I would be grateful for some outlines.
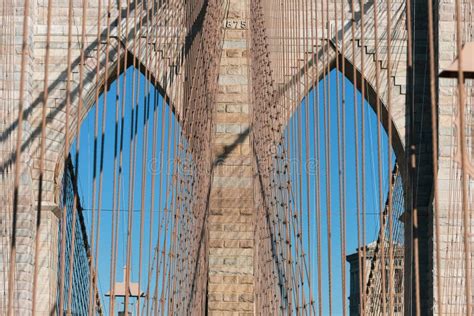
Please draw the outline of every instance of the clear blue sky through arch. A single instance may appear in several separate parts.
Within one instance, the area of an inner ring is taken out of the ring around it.
[[[115,155],[118,165],[120,148],[123,156],[120,180],[120,205],[118,209],[118,243],[116,281],[123,282],[123,268],[126,264],[126,250],[131,162],[130,155],[131,138],[133,134],[136,145],[135,169],[134,185],[132,241],[131,272],[131,282],[138,282],[138,275],[140,227],[141,193],[145,190],[145,229],[143,243],[143,266],[141,287],[144,292],[147,286],[149,263],[156,265],[153,261],[154,253],[150,253],[149,231],[152,224],[154,232],[152,249],[156,245],[158,226],[165,210],[169,207],[170,199],[166,201],[165,196],[170,193],[171,171],[173,169],[175,137],[179,132],[179,125],[169,106],[163,103],[163,98],[151,84],[147,85],[147,78],[138,70],[130,67],[109,88],[106,105],[104,103],[104,93],[99,97],[96,176],[96,191],[95,208],[92,204],[94,172],[94,134],[96,104],[89,112],[82,124],[80,136],[79,171],[78,183],[79,193],[84,211],[89,239],[91,235],[92,211],[94,207],[96,217],[98,213],[99,180],[100,170],[100,152],[104,145],[103,168],[102,203],[100,213],[100,230],[98,268],[98,285],[103,307],[108,314],[109,300],[104,295],[110,290],[110,268],[113,203],[114,159]],[[153,222],[150,221],[151,191],[151,178],[155,176],[155,187],[153,215]],[[145,147],[147,147],[146,167],[146,187],[142,189],[142,163]],[[155,160],[152,160],[152,141],[154,132],[156,132],[156,147]],[[104,141],[102,145],[102,120],[104,113],[104,104],[106,109]],[[121,300],[117,299],[115,311],[124,310]],[[147,145],[144,142],[145,120],[148,125]],[[136,90],[132,91],[132,80],[136,80]],[[71,153],[73,158],[75,153],[75,143],[73,143]],[[155,116],[157,128],[153,130]],[[118,168],[115,175],[118,184]],[[127,85],[123,90],[125,77]],[[122,102],[124,102],[124,110],[122,114]],[[132,117],[132,108],[136,109]],[[116,113],[119,119],[116,125]],[[97,228],[97,216],[94,222]],[[149,286],[154,290],[154,283]],[[161,199],[158,191],[162,192]],[[114,138],[117,131],[117,140]]]
[[[102,302],[107,314],[109,302],[104,294],[109,291],[113,196],[113,170],[116,147],[120,145],[120,133],[123,128],[123,167],[121,171],[118,251],[116,280],[122,282],[122,269],[126,261],[126,230],[129,201],[130,145],[132,121],[133,95],[131,83],[135,75],[139,83],[135,104],[138,112],[134,113],[135,138],[137,149],[133,208],[132,262],[131,281],[138,282],[138,257],[140,226],[141,192],[145,190],[145,232],[149,231],[151,225],[156,235],[160,216],[168,207],[171,199],[163,198],[170,187],[175,143],[174,135],[179,131],[179,125],[167,105],[163,107],[163,99],[151,84],[148,94],[146,77],[135,69],[129,68],[110,87],[107,97],[104,138],[104,145],[101,140],[101,124],[104,113],[104,94],[99,97],[97,154],[104,148],[104,159],[98,266],[98,284]],[[329,110],[331,121],[330,143],[325,145],[323,106],[324,102],[324,85],[322,80],[318,86],[319,100],[313,89],[290,119],[285,134],[292,138],[300,128],[302,144],[310,143],[309,148],[302,147],[303,153],[308,149],[309,160],[315,161],[314,151],[315,129],[319,128],[321,159],[319,163],[321,168],[320,187],[316,188],[315,170],[298,171],[297,164],[291,167],[293,181],[301,192],[300,209],[315,211],[315,189],[321,192],[322,235],[324,311],[328,311],[328,268],[326,229],[329,223],[332,228],[332,257],[333,313],[342,314],[342,300],[346,300],[348,307],[349,283],[349,267],[345,262],[347,289],[345,294],[341,294],[341,244],[339,240],[339,216],[341,206],[339,202],[339,173],[337,161],[338,150],[337,133],[337,105],[336,83],[337,71],[333,70],[325,80],[330,83]],[[377,115],[367,103],[361,101],[361,94],[357,92],[357,103],[358,130],[355,129],[354,116],[353,84],[339,73],[339,80],[345,84],[345,111],[346,193],[345,200],[347,219],[346,254],[353,253],[357,247],[357,219],[355,168],[355,134],[359,134],[359,149],[362,135],[360,122],[363,104],[364,108],[365,126],[365,209],[367,216],[366,243],[376,240],[379,227],[379,201],[378,192],[382,189],[384,202],[387,194],[389,174],[393,166],[388,166],[388,138],[382,127],[382,165],[383,189],[378,186],[378,172]],[[79,192],[89,231],[92,220],[92,194],[93,186],[95,105],[86,116],[81,128],[79,164]],[[325,156],[326,150],[330,150],[331,162],[330,174],[331,182],[330,192],[332,220],[327,224],[326,211],[326,174],[327,162]],[[142,290],[146,290],[147,273],[149,260],[153,261],[147,233],[144,233],[143,254]],[[157,161],[151,161],[151,156],[154,110],[157,112]],[[154,175],[156,180],[154,199],[154,220],[150,222],[151,189],[150,184]],[[146,187],[142,189],[142,161],[145,146],[147,148]],[[303,222],[304,232],[309,228],[314,233],[316,225],[315,217],[311,216]],[[99,192],[100,154],[96,165],[97,196]],[[144,120],[148,121],[148,141],[144,143]],[[319,127],[314,118],[315,104],[319,105]],[[311,265],[316,268],[316,251],[312,251]],[[289,147],[290,154],[294,157],[301,148]],[[125,106],[123,125],[120,119],[122,100]],[[117,126],[119,133],[119,142],[114,141]],[[316,273],[313,273],[313,290],[316,284]],[[115,311],[124,307],[121,303],[117,303]],[[152,249],[156,244],[157,236],[153,236]],[[127,81],[126,89],[123,91],[124,75]],[[75,147],[73,143],[71,153],[74,158]],[[163,196],[159,204],[159,189]],[[116,114],[120,121],[116,127]],[[304,171],[309,172],[309,182]],[[115,112],[118,100],[119,112]],[[314,247],[315,241],[312,236],[311,243]],[[392,164],[396,159],[392,155]],[[97,197],[95,207],[97,215]],[[151,284],[152,290],[156,284]]]
[[[366,217],[366,244],[376,240],[379,232],[379,191],[383,194],[383,208],[387,197],[390,177],[396,158],[391,147],[391,166],[388,165],[389,146],[386,132],[378,121],[376,112],[362,97],[361,93],[357,91],[356,107],[354,107],[354,85],[337,70],[332,70],[302,101],[300,107],[292,115],[285,131],[285,137],[291,139],[289,147],[292,185],[293,192],[296,202],[295,209],[302,210],[303,222],[303,245],[307,250],[309,241],[312,249],[311,257],[313,298],[318,306],[317,290],[316,221],[316,201],[319,197],[321,216],[321,235],[323,311],[329,313],[329,289],[328,248],[327,227],[331,225],[331,249],[332,311],[336,314],[342,314],[343,300],[349,305],[348,299],[350,287],[349,265],[345,261],[341,263],[340,220],[341,216],[339,163],[338,156],[338,140],[344,136],[345,168],[346,189],[344,198],[346,214],[346,255],[354,253],[358,247],[356,171],[356,139],[358,143],[359,187],[361,202],[363,192]],[[328,167],[326,154],[329,150],[330,161],[329,177],[330,187],[329,192],[330,204],[327,199],[327,181]],[[342,294],[342,263],[346,266],[346,293]],[[342,130],[342,87],[345,88],[345,104],[344,108],[345,124]],[[362,152],[364,152],[365,186],[362,190],[361,172],[362,168]],[[326,133],[324,110],[330,116],[330,133]],[[381,160],[378,156],[379,147],[377,138],[378,126],[381,133]],[[382,188],[379,187],[379,164],[382,168]],[[315,155],[315,148],[319,140],[320,161]],[[320,168],[319,188],[316,179],[316,169],[319,164]],[[362,114],[364,115],[365,129],[362,135]],[[330,223],[326,215],[328,207],[331,215]],[[340,88],[338,100],[337,79]],[[362,149],[362,137],[366,143]],[[364,206],[359,202],[361,213]],[[311,236],[308,241],[308,227]],[[329,143],[325,142],[328,135]],[[317,190],[321,193],[316,195]],[[297,164],[301,160],[302,164]]]

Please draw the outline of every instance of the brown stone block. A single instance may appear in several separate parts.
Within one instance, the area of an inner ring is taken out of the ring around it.
[[[238,248],[239,246],[239,241],[237,240],[228,240],[224,241],[224,247],[227,248]]]
[[[243,294],[239,295],[239,302],[244,302],[253,303],[254,301],[254,295],[252,294]]]
[[[226,112],[226,105],[225,103],[221,103],[216,105],[216,110],[218,113],[222,112]]]
[[[237,134],[219,134],[214,137],[213,142],[216,144],[220,144],[224,145],[231,146],[235,144],[240,144],[246,143],[250,142],[248,136],[243,139],[241,139],[241,135]]]
[[[225,113],[216,113],[215,118],[215,123],[248,123],[249,121],[249,115],[245,113],[235,112],[227,112]]]
[[[240,248],[253,248],[254,242],[253,240],[241,240],[239,243]]]
[[[240,228],[238,224],[226,224],[228,225],[223,225],[223,230],[226,231],[231,231],[235,232],[240,231]]]
[[[209,273],[212,274],[223,275],[230,274],[249,275],[253,275],[253,266],[216,266],[211,269]]]
[[[214,302],[209,304],[209,310],[208,315],[211,316],[239,316],[239,312],[225,311],[219,309],[218,306],[214,306],[215,304]]]
[[[242,72],[242,68],[245,68],[240,65],[228,65],[230,66],[226,66],[225,69],[226,73],[229,74],[234,75],[243,73]]]
[[[220,176],[214,176],[213,180],[212,181],[212,185],[216,190],[221,189],[249,189],[253,188],[253,177],[230,176],[218,177]]]
[[[221,103],[248,103],[248,95],[244,94],[220,94],[216,96],[216,102]]]
[[[226,88],[225,89],[226,93],[235,94],[242,93],[242,86],[240,85],[228,85],[224,87]]]
[[[222,86],[238,86],[247,85],[248,83],[248,77],[247,75],[237,74],[220,74],[218,80],[218,84]],[[240,67],[238,66],[230,65],[227,67]],[[227,90],[226,88],[226,92],[228,92]]]
[[[251,153],[251,149],[250,145],[244,144],[242,144],[241,147],[241,154],[244,155],[249,155]]]
[[[237,247],[233,248],[224,248],[214,249],[210,252],[213,256],[230,257],[228,258],[235,257],[250,257],[254,254],[253,253],[252,249],[241,249]]]
[[[234,284],[238,282],[238,277],[236,276],[223,276],[223,283],[232,284]]]
[[[241,104],[228,104],[226,107],[226,112],[229,113],[241,113],[243,105]],[[248,120],[250,120],[249,118]]]
[[[226,52],[226,56],[230,58],[237,58],[242,56],[242,52],[244,52],[240,49],[227,49]]]
[[[235,166],[241,166],[239,165],[251,166],[252,164],[252,158],[250,157],[244,157],[241,156],[237,157],[228,157],[224,159],[217,161],[219,162],[215,164],[218,166],[225,165],[230,166],[228,165]]]
[[[215,231],[222,231],[224,230],[224,226],[223,224],[215,223],[209,225],[209,229]]]
[[[243,232],[254,231],[254,225],[243,224],[239,224],[239,231]],[[225,226],[224,229],[225,231]]]
[[[253,284],[254,280],[254,276],[240,276],[239,279],[239,283],[244,284]]]
[[[235,266],[239,263],[238,262],[237,258],[224,258],[223,261],[224,265],[228,265]]]
[[[239,58],[232,58],[225,57],[221,58],[221,66],[232,65],[242,66],[246,66],[248,62],[248,59],[246,58],[241,57]]]
[[[227,311],[250,311],[254,309],[253,303],[241,302],[215,302],[217,303],[213,304],[216,309]]]
[[[223,215],[223,212],[225,212],[221,209],[211,209],[210,212],[210,216],[211,214],[210,218],[213,218],[215,216],[219,216]]]
[[[233,216],[238,215],[240,214],[240,210],[236,208],[222,208],[218,209],[213,209],[212,213],[213,212],[220,214],[218,215],[213,215],[216,216],[225,216],[223,217],[229,216]]]
[[[240,222],[243,223],[253,223],[254,221],[254,217],[252,216],[246,216],[242,215],[240,218]]]
[[[220,144],[213,144],[212,146],[214,155],[218,157],[226,156],[227,157],[240,156],[240,145],[235,146],[231,146]]]
[[[253,215],[254,213],[254,209],[248,208],[246,209],[241,209],[240,211],[241,215]]]
[[[214,283],[219,284],[223,283],[223,277],[221,276],[214,275],[210,275],[209,278],[209,283]]]
[[[209,247],[214,248],[222,248],[224,245],[224,241],[220,240],[210,240],[209,243]]]
[[[214,175],[217,176],[240,176],[249,177],[253,176],[253,170],[251,166],[234,166],[218,165],[214,170]]]
[[[222,232],[210,231],[209,236],[210,234],[210,239],[219,239],[226,240],[224,239],[231,240],[236,240],[253,239],[253,233],[251,232]]]
[[[231,198],[214,198],[211,202],[211,207],[224,208],[247,208],[252,207],[254,203],[253,199]]]
[[[245,38],[245,31],[241,30],[232,30],[228,29],[230,30],[226,30],[226,35],[224,36],[228,39],[240,39]]]
[[[239,215],[228,215],[224,216],[210,216],[208,220],[209,223],[232,223],[239,222],[241,216]]]
[[[209,264],[208,262],[210,268],[215,267],[222,266],[223,264],[223,258],[216,257],[212,256],[212,252],[209,256],[209,260],[208,258]]]
[[[242,188],[220,188],[218,189],[212,190],[211,195],[211,199],[218,199],[224,197],[230,197],[242,199],[252,199],[253,197],[253,191],[252,189]]]
[[[223,295],[220,293],[209,293],[208,296],[209,301],[214,302],[216,302],[223,301]]]
[[[239,300],[239,296],[236,294],[228,294],[224,293],[223,296],[223,301],[226,302],[238,302]]]
[[[225,293],[223,292],[230,293],[253,293],[253,285],[249,284],[209,284],[209,290],[210,292],[221,293]]]

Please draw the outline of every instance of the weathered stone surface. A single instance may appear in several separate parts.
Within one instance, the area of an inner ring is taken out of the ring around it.
[[[345,56],[350,64],[361,70],[361,59],[365,61],[364,77],[368,84],[367,98],[373,108],[375,98],[379,97],[385,110],[390,103],[394,132],[395,151],[401,166],[406,166],[404,161],[410,117],[407,111],[406,93],[415,93],[414,99],[417,111],[415,121],[421,128],[419,143],[421,174],[419,187],[420,209],[424,207],[426,216],[418,233],[427,242],[419,257],[429,263],[423,276],[429,298],[422,304],[439,313],[437,296],[430,300],[429,295],[437,295],[434,281],[437,265],[448,266],[450,258],[460,259],[461,253],[452,249],[462,249],[460,242],[449,237],[455,232],[461,234],[462,221],[453,219],[448,215],[455,211],[455,218],[461,217],[461,202],[458,194],[451,200],[451,188],[460,188],[460,165],[454,155],[458,148],[459,128],[456,118],[456,80],[440,78],[437,82],[439,137],[438,185],[440,189],[440,219],[443,225],[440,240],[434,240],[432,210],[429,206],[432,186],[429,176],[431,150],[429,145],[431,138],[427,95],[429,91],[426,71],[426,2],[417,1],[415,57],[421,66],[415,74],[415,89],[407,89],[410,74],[407,65],[404,1],[393,1],[393,16],[400,24],[392,39],[393,53],[392,78],[387,78],[387,48],[380,47],[379,60],[375,61],[375,46],[373,28],[368,25],[365,36],[365,47],[361,47],[359,24],[356,29],[357,51],[354,61],[348,48]],[[214,292],[211,286],[209,294],[209,315],[251,315],[253,287],[250,281],[253,277],[253,266],[237,267],[239,253],[250,259],[254,245],[252,228],[255,205],[252,188],[253,184],[252,153],[248,131],[252,109],[250,102],[248,72],[250,64],[248,49],[249,16],[248,12],[249,0],[230,0],[226,19],[242,20],[247,22],[245,29],[226,29],[220,65],[219,88],[215,106],[213,148],[216,160],[215,176],[208,221],[210,225],[209,258],[223,265],[210,268],[209,282],[223,284],[223,277],[239,275],[238,282],[244,283],[241,275],[245,274],[245,294],[239,294],[240,288],[227,289],[220,287],[221,292]],[[47,0],[30,1],[29,37],[27,41],[26,72],[20,194],[18,213],[17,280],[18,314],[27,315],[31,312],[32,287],[23,281],[32,279],[36,213],[39,173],[39,142],[46,47],[47,22]],[[53,1],[50,51],[49,98],[46,107],[49,120],[46,130],[46,156],[42,198],[44,205],[55,205],[58,200],[58,182],[65,145],[67,61],[68,7],[67,2]],[[1,149],[2,177],[0,184],[0,203],[11,206],[12,170],[12,155],[16,138],[16,115],[19,93],[23,0],[13,0],[13,9],[7,8],[4,15],[12,21],[12,28],[2,28],[0,47],[15,56],[12,70],[4,69],[9,63],[3,59],[0,63],[1,83],[0,88],[2,145]],[[104,71],[107,66],[111,69],[124,55],[123,42],[130,47],[136,39],[118,38],[116,26],[112,30],[109,65],[105,64],[105,46],[103,41],[99,51],[101,70],[96,76],[98,1],[88,1],[84,72],[83,108],[80,113],[82,119],[95,102],[95,92],[103,88]],[[50,314],[56,297],[58,215],[49,209],[44,212],[40,235],[41,246],[37,314]],[[435,16],[438,71],[448,66],[456,56],[455,0],[435,1],[437,16]],[[74,20],[72,50],[71,112],[69,134],[75,137],[75,119],[79,102],[79,68],[82,6],[85,1],[74,1]],[[443,303],[460,313],[465,311],[462,286],[452,291],[444,291]],[[388,103],[386,83],[374,92],[376,63],[381,66],[381,82],[391,82],[392,100]],[[107,13],[115,22],[120,11],[113,0],[112,9],[102,11],[100,30],[105,32]],[[460,285],[465,275],[461,263],[449,271],[452,283]],[[303,88],[303,96],[311,88],[313,77],[319,76],[310,68],[311,78],[304,76],[295,82]],[[438,243],[444,251],[440,263],[433,262],[434,248]],[[470,16],[463,12],[464,34],[469,34]],[[328,39],[333,31],[320,25],[320,38]],[[336,45],[340,47],[342,40],[349,48],[353,40],[349,31]],[[220,249],[231,249],[237,255],[233,258],[223,257]],[[9,93],[5,98],[5,72],[12,81]],[[317,44],[300,53],[315,52],[322,47]],[[302,57],[289,62],[288,67],[297,68]],[[226,296],[230,301],[223,302],[225,293],[235,293],[239,301],[233,301],[234,296]],[[473,96],[472,83],[467,83],[466,95]],[[344,2],[346,17],[351,16],[349,3]],[[9,38],[10,32],[14,32],[14,43],[4,42]],[[372,13],[372,4],[367,3],[367,16]],[[334,25],[332,18],[334,12],[330,11],[328,25]],[[324,57],[334,61],[334,50]],[[158,86],[162,86],[160,73],[156,73]],[[143,48],[139,61],[143,62],[146,56]],[[137,43],[143,47],[147,46],[142,38]],[[119,74],[114,74],[108,81],[113,81]],[[242,298],[247,305],[238,305]],[[276,82],[284,87],[288,82]],[[472,103],[467,114],[472,115]],[[222,279],[210,279],[217,274]],[[0,282],[6,283],[1,273]],[[296,98],[289,92],[287,98]],[[386,129],[389,120],[383,120]],[[3,264],[1,259],[0,268],[6,270]]]
[[[214,155],[219,156],[226,156],[221,159],[215,169],[211,195],[211,215],[208,220],[210,224],[209,233],[210,242],[209,259],[209,274],[213,281],[209,287],[209,295],[216,293],[222,294],[222,300],[209,302],[208,308],[209,314],[225,315],[231,311],[239,314],[253,312],[253,282],[241,282],[240,276],[244,274],[253,280],[253,243],[245,243],[249,240],[253,240],[253,224],[246,216],[240,213],[241,208],[254,209],[253,188],[253,170],[246,157],[249,153],[249,132],[248,128],[250,121],[248,113],[248,59],[242,57],[247,49],[246,30],[240,31],[226,32],[223,47],[219,79],[219,84],[222,89],[217,97],[216,112],[214,118],[216,127],[213,141]],[[236,16],[247,16],[245,12],[248,8],[248,1],[231,0],[229,15]]]

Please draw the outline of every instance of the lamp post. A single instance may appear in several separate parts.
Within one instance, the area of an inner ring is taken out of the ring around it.
[[[445,78],[458,78],[459,69],[462,69],[463,75],[465,79],[474,79],[474,42],[469,42],[464,44],[461,51],[462,64],[460,68],[458,63],[459,59],[458,56],[452,63],[452,64],[442,71],[438,76]]]
[[[114,297],[112,298],[110,291],[105,294],[106,297],[111,297],[110,299],[114,299],[118,297],[123,297],[125,302],[125,297],[128,290],[128,296],[131,298],[136,298],[137,300],[141,297],[145,297],[145,294],[138,288],[138,283],[134,283],[130,282],[127,287],[125,283],[125,278],[128,268],[125,266],[123,269],[123,282],[116,282],[114,285]],[[120,316],[129,316],[125,314],[125,307],[123,311],[119,311],[118,314]],[[129,315],[132,315],[131,312],[128,312]],[[137,303],[137,309],[138,307],[138,301]]]

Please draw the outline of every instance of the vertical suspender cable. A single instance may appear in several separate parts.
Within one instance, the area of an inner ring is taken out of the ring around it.
[[[328,285],[329,307],[329,314],[332,315],[333,300],[332,295],[332,243],[332,213],[331,190],[331,141],[330,143],[331,135],[331,95],[330,62],[330,58],[329,54],[330,50],[330,41],[329,0],[326,0],[326,26],[325,24],[326,32],[326,55],[325,66],[327,71],[325,76],[326,82],[326,98],[324,107],[325,115],[325,142],[326,178],[326,211],[327,233],[327,245],[328,267]]]
[[[341,5],[341,52],[336,58],[340,58],[340,65],[342,73],[342,92],[341,115],[342,115],[340,127],[342,129],[341,134],[341,165],[342,171],[341,169],[342,184],[340,188],[340,196],[342,196],[340,205],[341,211],[341,220],[340,230],[342,231],[341,236],[341,264],[342,286],[342,299],[343,315],[347,315],[347,303],[345,298],[346,292],[346,266],[345,262],[346,256],[346,137],[346,107],[345,84],[346,79],[345,60],[345,9],[344,1]]]
[[[359,165],[359,138],[358,111],[357,84],[356,56],[355,31],[355,0],[351,0],[351,30],[352,62],[353,98],[355,138],[355,173],[356,203],[357,225],[357,244],[358,266],[363,267],[362,254],[361,221],[360,198]],[[363,283],[363,271],[359,267],[358,272],[359,286],[359,314],[365,314],[364,303],[365,297]]]
[[[133,41],[132,54],[133,58],[132,79],[132,95],[131,100],[132,104],[131,115],[130,143],[129,154],[129,177],[128,200],[127,240],[126,243],[126,264],[125,283],[127,288],[130,283],[130,278],[133,252],[132,248],[133,224],[134,195],[135,191],[136,159],[138,124],[138,120],[139,107],[138,100],[140,81],[137,59],[139,55],[139,51],[137,54],[137,44],[138,40],[136,35],[137,31],[137,21],[138,9],[135,5],[133,16]],[[125,314],[127,315],[128,312],[130,295],[129,291],[125,291]],[[129,17],[131,0],[127,0],[127,18]],[[127,41],[131,34],[126,33]]]
[[[391,41],[392,33],[391,0],[387,0],[386,11],[387,9],[387,25],[386,29],[387,37],[387,102],[386,100],[388,116],[387,120],[388,128],[388,155],[387,153],[388,166],[387,170],[388,174],[388,206],[387,204],[388,212],[389,252],[389,276],[388,280],[389,298],[389,315],[392,316],[395,310],[394,300],[394,296],[398,294],[395,289],[394,278],[394,264],[393,215],[393,191],[391,167],[392,163],[393,130],[392,129],[392,90],[391,56],[392,46]],[[385,263],[383,263],[383,268],[385,267]]]
[[[416,202],[416,181],[415,177],[416,159],[415,128],[415,120],[414,87],[414,72],[413,43],[414,27],[413,22],[415,18],[412,11],[413,0],[407,0],[406,9],[407,29],[408,33],[407,42],[407,67],[409,70],[409,90],[408,107],[410,120],[409,125],[409,149],[407,152],[408,156],[407,160],[410,180],[409,197],[411,216],[410,239],[411,237],[411,254],[410,256],[413,261],[414,266],[412,269],[410,261],[410,271],[409,275],[410,285],[408,289],[409,293],[409,302],[410,314],[415,306],[415,312],[417,316],[421,315],[420,294],[418,249],[419,245],[418,238],[414,236],[414,231],[418,226],[418,212]],[[413,276],[415,280],[415,301],[413,305]]]
[[[465,111],[466,104],[465,97],[464,74],[464,70],[463,66],[464,57],[462,53],[461,6],[460,0],[455,0],[456,14],[456,42],[458,61],[458,83],[457,87],[458,93],[458,112],[459,132],[458,137],[460,138],[458,142],[461,156],[461,168],[462,188],[461,192],[462,198],[463,226],[463,247],[464,257],[465,279],[466,315],[471,316],[472,314],[472,285],[471,263],[470,234],[471,212],[469,207],[468,176],[467,170],[468,158],[468,151],[466,150]]]
[[[75,157],[75,174],[73,178],[73,186],[77,187],[79,167],[80,135],[80,123],[81,113],[83,106],[83,91],[84,83],[83,85],[85,50],[84,51],[86,27],[85,29],[87,18],[87,1],[83,1],[83,12],[82,19],[81,34],[79,76],[79,84],[78,103],[76,113],[76,125],[75,134],[76,138]],[[72,290],[74,270],[75,245],[76,233],[76,215],[78,204],[79,206],[78,199],[79,199],[77,190],[74,190],[74,197],[72,211],[72,216],[71,239],[69,261],[68,290],[67,311],[71,311],[72,303]],[[65,165],[63,170],[67,170],[67,166]]]
[[[441,253],[440,220],[440,216],[438,182],[438,126],[437,106],[436,102],[437,98],[436,89],[436,77],[435,68],[434,33],[433,0],[427,0],[428,18],[428,34],[429,56],[430,78],[430,91],[431,113],[432,132],[433,168],[433,198],[434,206],[433,204],[435,227],[435,247],[436,269],[436,288],[438,311],[440,315],[444,315],[444,306],[443,301],[444,299],[441,286],[441,274],[442,268]]]
[[[18,217],[19,192],[21,165],[22,130],[23,128],[23,111],[25,100],[25,84],[26,76],[27,56],[29,48],[28,44],[29,38],[29,26],[30,2],[29,0],[25,0],[24,3],[23,29],[21,58],[20,79],[19,93],[17,135],[15,155],[14,184],[13,182],[13,210],[10,252],[8,284],[8,316],[12,316],[14,312],[14,303],[15,280],[14,282],[16,271],[16,229]]]
[[[115,306],[115,283],[117,259],[118,247],[118,242],[119,238],[118,234],[120,214],[120,199],[121,183],[123,142],[124,120],[124,106],[126,75],[126,67],[127,53],[126,48],[127,42],[125,42],[123,72],[123,81],[124,85],[123,89],[124,95],[121,96],[120,89],[121,89],[120,82],[121,82],[120,77],[116,82],[115,111],[114,148],[113,181],[113,204],[111,250],[110,273],[110,288],[109,311],[112,316],[114,314]],[[117,66],[116,64],[117,77],[121,72],[121,45],[120,41],[122,40],[122,13],[121,0],[117,3],[119,11],[117,29],[118,44],[117,47]],[[119,113],[121,113],[121,120],[119,120]],[[119,164],[118,169],[118,175],[117,172],[117,164]],[[122,105],[120,110],[120,100]]]
[[[48,0],[47,9],[47,29],[46,42],[43,87],[43,93],[41,121],[41,140],[39,170],[40,174],[39,178],[38,199],[38,204],[36,224],[35,247],[34,262],[34,266],[32,307],[32,315],[36,314],[37,287],[38,283],[40,243],[41,231],[42,196],[43,192],[44,163],[46,148],[46,116],[49,93],[49,69],[50,51],[51,29],[51,18],[53,9],[52,4],[52,0]]]
[[[382,313],[386,315],[386,288],[385,284],[386,280],[386,272],[385,251],[384,222],[383,182],[382,177],[383,170],[381,151],[382,153],[381,126],[382,121],[381,114],[381,104],[379,95],[380,91],[380,73],[379,50],[378,25],[378,0],[374,0],[374,13],[373,18],[374,22],[375,56],[375,86],[377,123],[377,147],[378,169],[379,216],[380,228],[380,235],[379,237],[381,241],[380,247],[381,253],[381,266],[382,308]],[[391,165],[388,169],[391,170]]]
[[[94,141],[93,174],[92,204],[91,227],[90,232],[91,236],[89,260],[89,270],[90,274],[89,279],[89,315],[94,314],[95,288],[96,277],[94,270],[95,265],[94,263],[95,257],[94,259],[95,236],[96,197],[97,183],[97,158],[98,150],[97,150],[99,122],[99,95],[100,91],[96,88],[95,97],[95,106],[94,129]],[[98,7],[97,28],[97,61],[95,77],[96,75],[96,85],[99,86],[100,63],[101,39],[100,40],[101,27],[102,1],[99,1]]]
[[[141,33],[145,27],[143,23],[143,15],[146,19],[145,50],[145,81],[143,101],[143,125],[142,158],[141,189],[140,214],[139,253],[138,266],[139,264],[138,289],[141,291],[143,255],[143,245],[145,218],[145,197],[147,190],[147,173],[146,173],[148,149],[148,139],[149,117],[148,113],[149,109],[149,101],[150,93],[149,84],[150,76],[149,67],[150,69],[149,58],[149,29],[148,24],[150,20],[149,14],[148,1],[141,3],[141,9],[139,12],[139,26],[140,30],[138,38],[143,38]],[[140,316],[140,292],[136,302],[137,306],[137,315]]]
[[[66,170],[67,159],[69,148],[69,113],[72,100],[71,99],[72,63],[71,65],[72,53],[72,33],[73,5],[72,0],[69,1],[68,16],[68,34],[67,71],[66,94],[65,126],[65,140],[63,156],[64,169]],[[64,308],[64,297],[65,275],[66,239],[67,207],[64,196],[62,200],[63,205],[61,215],[62,216],[61,223],[60,270],[59,305],[59,312],[63,314]]]
[[[359,0],[361,16],[360,18],[361,38],[360,48],[361,54],[361,104],[360,108],[361,112],[361,195],[362,229],[362,263],[361,267],[362,273],[363,299],[362,303],[365,311],[367,301],[366,292],[366,261],[367,257],[366,250],[366,219],[365,186],[365,96],[365,88],[366,84],[365,77],[365,59],[364,52],[365,48],[364,35],[365,28],[364,9],[364,0]]]
[[[343,67],[344,60],[339,57],[344,56],[344,52],[340,52],[339,47],[339,35],[338,24],[339,20],[337,0],[334,5],[335,46],[334,44],[335,52],[336,74],[336,98],[337,138],[337,162],[339,197],[339,236],[341,252],[341,304],[344,316],[346,314],[345,283],[345,256],[344,229],[343,200],[345,199],[343,187],[344,186],[343,165],[343,144],[342,139],[344,135],[344,129],[342,123],[341,112],[345,110],[343,109],[344,103],[343,99],[341,105],[341,94],[344,94],[344,90],[341,91],[340,87],[341,83],[340,76],[340,71]],[[342,2],[341,7],[341,12],[344,12],[344,5]],[[343,33],[344,27],[343,22],[342,24],[341,30]],[[342,36],[342,46],[344,42],[344,36]],[[345,80],[344,75],[341,80]]]

